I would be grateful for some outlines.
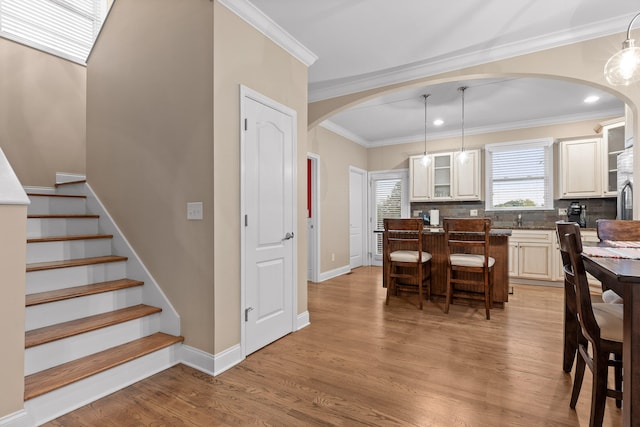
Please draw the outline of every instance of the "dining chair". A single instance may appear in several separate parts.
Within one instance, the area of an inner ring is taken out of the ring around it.
[[[447,292],[444,312],[449,313],[449,305],[453,302],[453,298],[459,296],[475,299],[480,299],[484,300],[486,315],[486,319],[490,320],[490,311],[492,307],[493,289],[492,270],[496,260],[489,256],[491,219],[487,218],[444,218],[443,223],[445,235],[445,243],[447,250]]]
[[[601,242],[618,242],[622,241],[629,242],[640,242],[640,220],[621,220],[599,219],[596,222],[597,236]],[[622,297],[612,290],[606,288],[606,284],[603,283],[603,291],[602,298],[605,302],[621,304],[624,302]]]
[[[578,346],[579,324],[577,316],[577,305],[575,287],[572,282],[567,280],[565,276],[564,283],[564,333],[563,356],[563,369],[566,373],[571,371],[575,360]],[[579,224],[574,222],[562,221],[556,221],[556,232],[559,243],[560,237],[568,234],[572,234],[576,236],[577,251],[582,254],[582,244]],[[563,269],[572,269],[568,252],[560,250]],[[591,294],[592,303],[602,303],[601,297],[597,295]]]
[[[386,218],[384,222],[384,235],[383,239],[384,253],[384,270],[387,292],[385,304],[388,304],[391,293],[397,294],[398,288],[417,290],[419,298],[419,308],[423,310],[423,290],[426,290],[426,299],[430,300],[431,254],[423,250],[423,233],[424,223],[422,219],[394,219]]]
[[[621,220],[599,219],[596,222],[596,229],[598,238],[601,242],[606,240],[615,241],[631,241],[640,242],[640,220]]]
[[[578,236],[574,233],[560,234],[560,250],[568,255],[570,265],[564,267],[565,280],[575,287],[577,314],[579,324],[577,360],[574,381],[570,403],[570,407],[574,409],[578,399],[584,375],[585,366],[589,366],[593,374],[590,416],[590,426],[601,426],[604,414],[606,398],[611,397],[616,398],[616,406],[621,407],[622,401],[622,352],[623,330],[623,311],[621,305],[602,303],[596,304],[592,303],[585,269],[581,254]],[[615,389],[608,389],[608,366],[614,366],[615,380]],[[591,353],[588,351],[591,344]],[[612,354],[614,358],[610,359]]]

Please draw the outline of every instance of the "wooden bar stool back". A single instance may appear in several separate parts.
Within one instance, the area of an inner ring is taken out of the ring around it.
[[[597,219],[596,224],[597,236],[601,242],[606,240],[615,241],[635,241],[640,242],[640,220],[619,220]]]
[[[431,254],[423,250],[423,219],[384,219],[384,271],[387,288],[386,302],[388,306],[390,293],[397,294],[398,288],[416,290],[419,297],[419,308],[423,309],[423,291],[427,292],[425,297],[430,300]]]
[[[448,268],[447,273],[447,292],[445,306],[445,314],[449,312],[449,307],[455,296],[461,296],[484,300],[486,315],[486,319],[490,320],[490,311],[492,307],[493,289],[491,274],[495,259],[489,256],[491,219],[487,218],[445,218],[443,222],[445,234],[445,243],[447,247]]]
[[[616,403],[619,408],[622,402],[622,352],[623,330],[623,309],[621,304],[592,303],[589,287],[577,235],[573,233],[560,234],[560,250],[568,255],[571,264],[564,267],[565,280],[575,287],[577,316],[580,327],[578,338],[578,353],[572,393],[570,407],[575,408],[580,391],[584,375],[585,366],[589,366],[593,375],[590,420],[590,426],[601,426],[605,409],[606,397],[612,397],[616,399]],[[609,366],[615,366],[615,389],[609,389],[607,383]],[[591,343],[591,354],[588,350]],[[609,359],[613,355],[613,360]]]

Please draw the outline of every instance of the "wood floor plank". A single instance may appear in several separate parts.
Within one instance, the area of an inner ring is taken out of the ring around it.
[[[123,261],[125,261],[129,258],[122,256],[99,256],[101,257],[96,257],[73,259],[69,260],[55,261],[32,263],[26,265],[26,272],[54,269],[73,267],[90,265]]]
[[[221,426],[256,425],[298,426],[452,426],[478,427],[495,426],[550,426],[579,427],[588,425],[591,390],[591,377],[586,373],[576,411],[569,408],[573,375],[562,372],[563,289],[538,286],[514,285],[514,291],[504,309],[494,308],[490,321],[484,320],[484,306],[452,305],[448,315],[443,313],[443,303],[426,302],[422,311],[415,307],[415,294],[393,297],[387,307],[379,267],[362,267],[350,274],[308,285],[308,308],[311,324],[250,355],[240,364],[215,377],[181,364],[50,422],[48,426],[87,427],[97,425],[134,425]],[[608,398],[603,427],[621,426],[621,410]]]
[[[162,311],[161,308],[140,304],[134,306],[87,317],[27,331],[25,334],[25,349],[46,343],[91,331],[153,314]]]
[[[138,286],[142,286],[145,282],[129,279],[120,279],[116,280],[85,285],[31,294],[26,294],[26,306],[30,306],[69,299],[128,288]]]
[[[114,367],[184,340],[182,336],[174,336],[162,333],[156,333],[149,336],[85,357],[25,377],[25,401],[30,399]]]

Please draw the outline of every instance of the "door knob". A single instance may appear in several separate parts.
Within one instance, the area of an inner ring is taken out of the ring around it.
[[[289,240],[293,238],[294,237],[294,233],[292,232],[287,232],[283,240]]]

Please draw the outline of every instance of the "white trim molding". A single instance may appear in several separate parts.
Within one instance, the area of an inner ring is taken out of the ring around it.
[[[0,427],[32,427],[36,425],[34,421],[24,409],[0,418]]]
[[[271,19],[260,10],[247,0],[218,0],[219,3],[224,6],[290,54],[308,67],[312,65],[318,58],[317,56]]]
[[[305,312],[298,314],[297,318],[296,331],[300,330],[310,325],[310,318],[309,313],[310,312],[306,311]]]
[[[321,282],[349,273],[351,270],[349,265],[346,265],[332,270],[320,273],[319,278],[319,282]]]

